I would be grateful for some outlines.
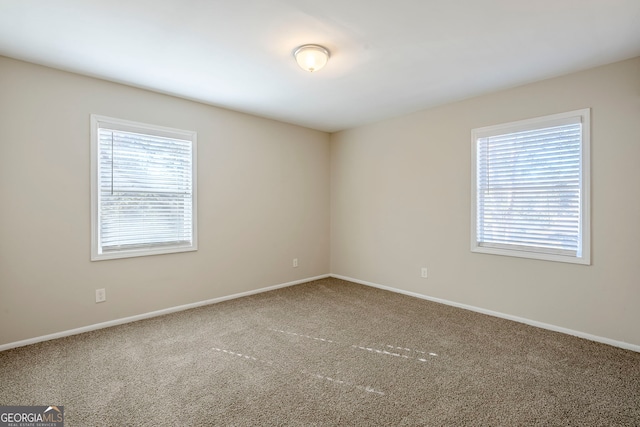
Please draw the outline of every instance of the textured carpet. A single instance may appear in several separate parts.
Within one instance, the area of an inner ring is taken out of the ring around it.
[[[0,353],[0,405],[65,405],[66,426],[224,426],[271,425],[498,426],[593,426],[640,426],[640,354],[505,320],[334,279],[322,280],[227,302],[11,350]]]

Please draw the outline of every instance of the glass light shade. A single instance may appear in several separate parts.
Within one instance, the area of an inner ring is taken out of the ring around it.
[[[311,72],[318,71],[326,65],[329,57],[329,51],[324,47],[317,45],[304,45],[297,48],[294,52],[294,56],[298,64],[303,70]]]

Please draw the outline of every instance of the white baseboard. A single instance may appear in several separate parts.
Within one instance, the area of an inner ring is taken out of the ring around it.
[[[164,309],[78,328],[10,343],[0,345],[0,351],[7,350],[28,345],[96,330],[164,315],[252,295],[322,279],[332,277],[405,295],[443,304],[521,323],[590,340],[633,351],[640,352],[640,345],[623,342],[533,320],[481,308],[399,289],[349,277],[333,274],[326,274],[254,290]]]
[[[307,278],[295,281],[244,292],[198,302],[177,306],[133,316],[122,318],[65,331],[5,344],[0,345],[0,352],[11,349],[41,342],[105,328],[155,317],[199,307],[270,291],[300,284],[329,277],[331,276],[327,274],[319,276]]]
[[[537,321],[468,305],[433,297],[378,284],[335,274],[330,274],[331,277],[385,290],[439,303],[480,313],[521,323],[582,338],[593,341],[633,351],[640,352],[640,345],[633,344],[598,336],[558,326]]]

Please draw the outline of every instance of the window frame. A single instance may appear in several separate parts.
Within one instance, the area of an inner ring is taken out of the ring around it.
[[[471,135],[471,231],[470,236],[471,252],[559,262],[589,265],[591,264],[591,238],[590,203],[590,108],[572,111],[473,129]],[[581,241],[576,256],[555,253],[551,250],[546,250],[539,248],[528,250],[521,248],[513,249],[482,246],[478,239],[478,152],[478,139],[529,130],[542,129],[555,126],[564,121],[570,120],[578,117],[581,125],[580,182],[579,235]]]
[[[90,151],[91,159],[91,261],[95,261],[165,254],[197,251],[198,247],[197,218],[197,132],[109,117],[95,114],[90,114],[91,147]],[[163,244],[153,245],[143,248],[131,248],[114,251],[102,252],[100,233],[100,212],[99,205],[100,201],[99,174],[99,132],[101,128],[183,140],[191,141],[192,219],[192,237],[190,246],[183,244],[179,245]]]

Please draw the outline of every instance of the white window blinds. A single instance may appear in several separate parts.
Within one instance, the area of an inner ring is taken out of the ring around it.
[[[96,138],[96,202],[97,223],[94,232],[97,241],[94,255],[95,259],[195,250],[194,146],[195,135],[179,133],[173,135],[164,129],[125,125],[121,121],[112,123],[106,120],[98,120],[95,126]]]
[[[475,221],[475,247],[546,254],[554,256],[556,261],[563,257],[583,259],[584,214],[583,117],[579,115],[525,123],[520,126],[516,125],[483,129],[475,131],[475,184],[476,198]]]

